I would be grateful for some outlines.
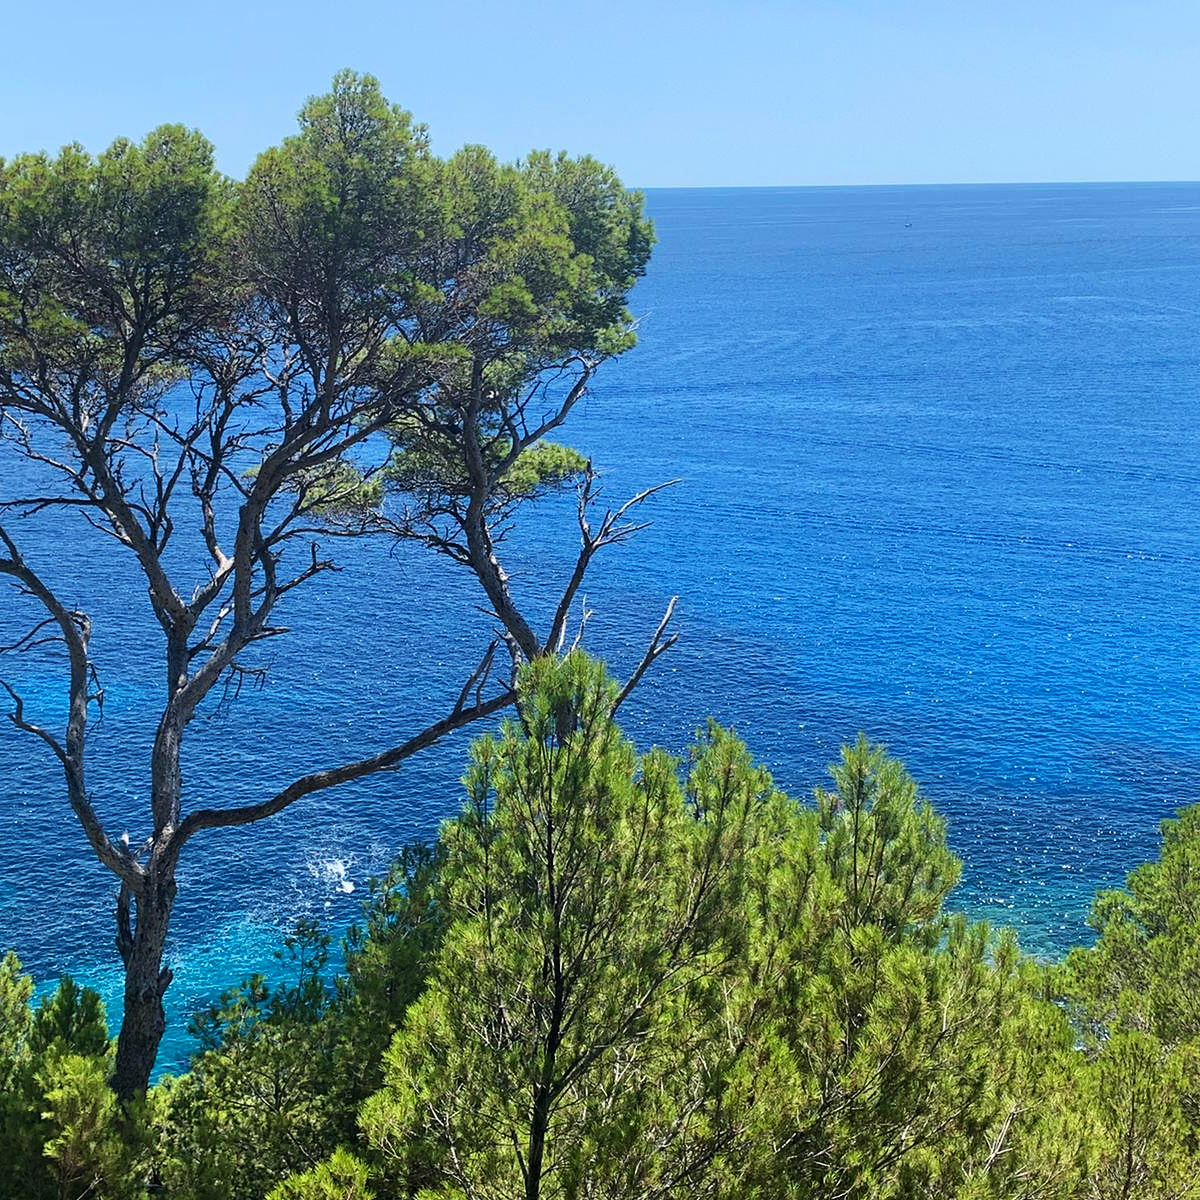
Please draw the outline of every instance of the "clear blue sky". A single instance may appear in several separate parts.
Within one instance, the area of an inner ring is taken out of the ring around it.
[[[439,153],[478,141],[510,159],[537,147],[591,153],[610,163],[634,186],[675,186],[1200,179],[1200,0],[642,0],[599,0],[593,5],[532,0],[389,0],[211,0],[200,4],[119,0],[7,0],[0,54],[0,156],[79,141],[92,151],[170,120],[200,128],[215,143],[221,168],[240,177],[259,150],[292,132],[297,107],[345,65],[379,76],[388,95],[428,125]]]

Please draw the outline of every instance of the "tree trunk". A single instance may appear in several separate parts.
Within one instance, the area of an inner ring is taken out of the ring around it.
[[[550,1124],[551,1108],[551,1096],[546,1088],[538,1088],[532,1107],[524,1192],[524,1200],[540,1200],[540,1189],[544,1168],[545,1146]]]
[[[129,938],[127,902],[118,904],[118,941],[125,957],[124,1013],[117,1046],[113,1088],[122,1102],[127,1103],[148,1090],[158,1050],[165,1028],[163,997],[173,975],[162,963],[176,892],[173,864],[164,870],[148,873],[144,894],[135,899],[136,925]]]

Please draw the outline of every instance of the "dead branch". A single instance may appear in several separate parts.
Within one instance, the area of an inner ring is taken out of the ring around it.
[[[565,373],[573,364],[577,365],[581,372],[563,399],[557,403],[557,410],[544,417],[531,431],[524,422],[524,405],[519,406],[515,414],[507,415],[504,423],[511,440],[510,448],[492,470],[489,483],[494,486],[512,466],[523,451],[563,424],[576,404],[586,393],[589,382],[604,359],[590,360],[578,355],[562,366],[561,373]]]
[[[84,771],[85,738],[90,704],[102,700],[103,693],[98,687],[93,691],[96,680],[88,652],[90,622],[86,614],[67,609],[33,569],[26,564],[9,534],[0,525],[0,539],[9,555],[0,559],[0,573],[16,579],[25,592],[39,601],[57,626],[67,649],[70,666],[68,693],[68,715],[65,736],[62,740],[25,718],[22,698],[6,683],[1,684],[15,705],[9,718],[17,728],[36,737],[49,747],[63,768],[70,804],[97,858],[138,895],[142,887],[143,871],[124,847],[119,847],[109,838],[88,796]]]
[[[579,492],[577,518],[581,539],[580,549],[570,577],[561,597],[546,639],[546,645],[558,652],[564,644],[569,613],[594,556],[603,547],[620,543],[647,526],[649,522],[635,523],[624,520],[628,513],[660,491],[680,483],[680,479],[670,480],[639,492],[615,510],[606,512],[597,530],[593,532],[588,519],[588,511],[599,497],[598,478],[589,462]]]
[[[491,643],[466,681],[449,713],[400,745],[359,761],[312,773],[299,779],[266,801],[233,809],[196,811],[183,820],[171,840],[175,854],[191,836],[202,829],[234,827],[250,824],[282,811],[306,795],[393,769],[409,757],[434,744],[448,734],[486,717],[514,703],[516,699],[516,675],[520,660],[520,652],[509,635],[504,634]],[[483,690],[492,676],[496,649],[502,640],[508,645],[510,656],[510,676],[499,693],[488,699],[483,698]]]
[[[14,709],[9,715],[9,719],[18,729],[37,737],[48,746],[65,769],[71,769],[68,757],[60,742],[45,729],[27,721],[24,716],[24,700],[6,680],[0,680],[0,687],[3,687],[13,701]]]
[[[6,646],[0,646],[0,654],[23,651],[51,643],[62,643],[62,637],[37,638],[37,634],[43,629],[56,624],[53,617],[48,617],[38,623],[26,634],[15,642]]]
[[[271,798],[258,804],[223,810],[197,810],[183,820],[174,836],[174,845],[178,848],[200,830],[245,826],[281,812],[303,797],[342,784],[393,769],[418,752],[433,745],[449,733],[465,727],[514,703],[516,699],[515,691],[508,689],[488,699],[464,708],[456,708],[440,720],[429,725],[407,741],[380,754],[352,763],[312,773],[297,780]]]
[[[664,636],[674,613],[678,597],[672,597],[641,661],[620,692],[613,706],[614,714],[628,697],[654,662],[677,642],[678,634]]]
[[[581,612],[578,630],[571,647],[571,651],[575,651],[581,647],[585,631],[588,623],[594,614],[594,610],[588,609],[586,595],[581,599]]]
[[[493,640],[476,668],[466,682],[461,690],[455,705],[453,711],[461,711],[466,703],[469,694],[474,688],[476,704],[480,701],[483,686],[486,684],[498,642]]]
[[[218,708],[228,708],[240,697],[244,686],[249,680],[256,690],[264,689],[269,670],[268,666],[249,668],[235,661],[229,664],[226,670],[224,686]]]

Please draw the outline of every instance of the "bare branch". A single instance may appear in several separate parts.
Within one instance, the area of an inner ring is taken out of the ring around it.
[[[224,689],[218,705],[219,709],[229,708],[241,695],[243,687],[249,680],[255,689],[260,690],[264,688],[270,667],[247,667],[235,661],[229,665],[226,671]]]
[[[586,596],[582,598],[581,607],[581,613],[579,625],[577,633],[571,647],[572,651],[579,649],[581,647],[586,627],[589,621],[594,614],[594,611],[587,608],[587,601]],[[561,637],[558,644],[561,646]]]
[[[641,491],[629,499],[616,510],[606,512],[597,531],[593,532],[588,519],[588,511],[600,495],[596,474],[589,463],[579,490],[577,517],[581,538],[580,549],[570,577],[559,601],[545,644],[558,652],[564,644],[569,613],[594,556],[602,547],[620,543],[647,526],[647,522],[637,523],[624,521],[627,514],[657,493],[680,482],[680,479],[674,479]]]
[[[0,526],[0,539],[9,555],[0,559],[0,572],[16,579],[27,593],[39,600],[58,628],[69,656],[68,715],[65,737],[60,739],[25,719],[22,698],[5,682],[3,686],[15,705],[10,717],[16,727],[38,738],[51,749],[65,772],[69,802],[97,858],[137,894],[141,888],[143,871],[124,847],[118,847],[108,836],[92,805],[86,789],[84,766],[88,710],[91,703],[102,698],[102,692],[92,690],[95,679],[88,652],[90,621],[85,614],[67,609],[33,569],[26,564],[9,534]]]
[[[46,638],[40,638],[36,636],[43,629],[52,625],[56,625],[55,619],[51,616],[39,622],[25,635],[17,641],[7,646],[0,646],[0,654],[31,649],[52,642],[62,643],[62,637]]]
[[[516,693],[510,689],[488,699],[464,708],[457,707],[439,721],[433,723],[402,744],[375,756],[327,770],[315,772],[297,780],[271,798],[261,803],[232,809],[195,811],[183,820],[174,838],[177,848],[201,830],[244,826],[281,812],[303,797],[336,786],[393,769],[408,758],[439,741],[446,735],[515,703]]]
[[[493,640],[477,667],[465,683],[460,693],[452,711],[456,712],[461,711],[466,703],[468,696],[474,687],[477,704],[479,701],[481,690],[486,683],[491,667],[498,641]]]
[[[510,432],[512,443],[508,453],[504,455],[492,470],[489,482],[492,486],[501,479],[523,451],[563,424],[576,404],[584,395],[595,371],[603,360],[590,361],[578,355],[562,368],[563,373],[574,363],[580,367],[581,373],[563,399],[558,402],[556,411],[544,417],[534,429],[530,430],[524,425],[524,405],[519,406],[515,417],[511,415],[506,418],[505,425]],[[546,384],[544,380],[535,392],[544,390]]]
[[[678,596],[672,597],[661,620],[641,661],[620,692],[613,706],[614,714],[628,697],[643,677],[650,666],[678,640],[678,634],[664,635],[672,618],[678,600]]]
[[[635,525],[621,524],[628,512],[659,492],[682,482],[682,478],[677,477],[641,491],[621,505],[615,512],[606,513],[599,532],[596,536],[598,542],[605,545],[624,540],[632,534],[647,527],[647,523]]]
[[[27,721],[24,716],[24,700],[6,680],[0,680],[0,684],[12,699],[15,710],[9,714],[9,719],[17,728],[42,740],[52,751],[65,769],[70,770],[70,764],[66,753],[59,741],[46,730]]]

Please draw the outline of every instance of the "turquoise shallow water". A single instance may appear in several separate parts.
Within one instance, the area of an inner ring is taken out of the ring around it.
[[[787,789],[805,795],[859,728],[900,755],[943,813],[965,869],[954,903],[974,914],[1017,926],[1027,949],[1052,956],[1082,938],[1090,895],[1155,853],[1157,822],[1200,796],[1200,741],[1194,685],[1200,658],[1200,408],[1200,184],[669,191],[648,194],[661,242],[633,304],[641,319],[639,349],[608,370],[570,428],[570,439],[607,472],[605,499],[614,503],[651,482],[682,478],[648,506],[654,526],[607,556],[588,585],[590,647],[627,669],[672,594],[679,594],[678,643],[625,710],[636,738],[680,749],[709,713],[737,728]],[[319,581],[288,609],[293,636],[272,645],[268,684],[199,719],[186,763],[195,804],[255,796],[303,771],[392,741],[457,692],[460,671],[486,634],[467,583],[419,555],[348,544],[337,551],[347,570]],[[430,834],[456,806],[466,740],[462,736],[392,775],[305,802],[267,826],[198,840],[181,869],[169,1059],[183,1053],[185,1013],[244,972],[267,965],[281,930],[299,915],[324,915],[336,929],[356,914],[362,884],[404,840]],[[41,980],[66,969],[114,993],[110,886],[65,811],[52,763],[7,726],[0,729],[0,826],[7,838],[0,932]],[[157,677],[153,628],[128,614],[143,592],[113,549],[27,523],[24,546],[91,611],[109,701],[95,737],[91,787],[112,822],[132,821],[144,794],[143,758]],[[571,551],[569,506],[552,504],[520,529],[512,548],[517,585],[535,609]],[[5,666],[33,704],[55,712],[61,687],[49,663],[23,660]],[[0,644],[17,625],[18,605],[0,595]],[[6,457],[0,490],[15,478]]]

